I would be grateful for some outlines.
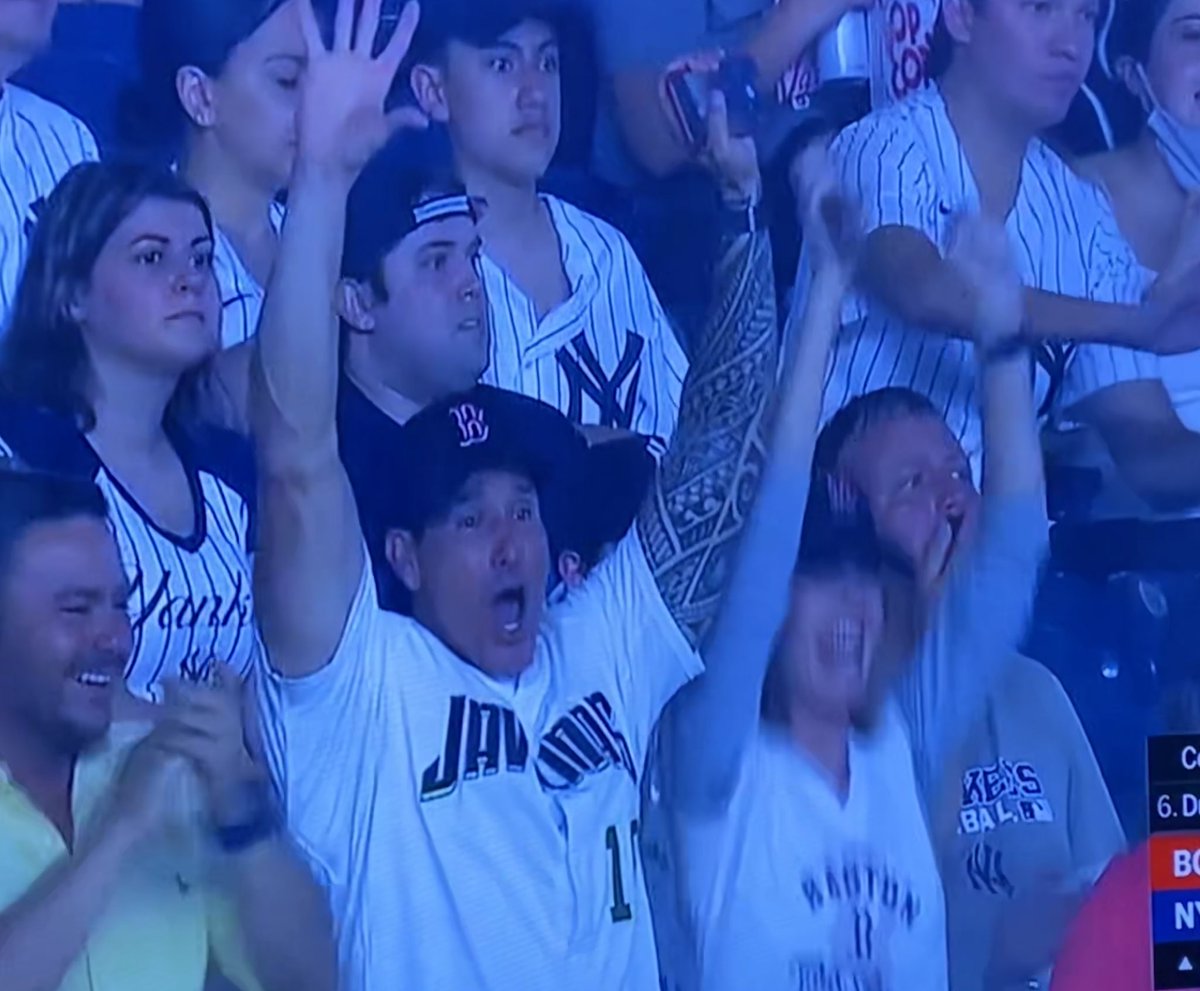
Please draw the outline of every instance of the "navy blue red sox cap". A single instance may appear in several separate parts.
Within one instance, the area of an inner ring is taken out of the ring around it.
[[[484,470],[507,470],[530,479],[537,490],[545,518],[557,518],[569,501],[572,483],[586,453],[586,444],[571,422],[556,409],[540,401],[509,391],[482,385],[439,401],[414,416],[397,435],[396,463],[405,466],[406,476],[397,482],[392,527],[419,533],[445,517],[471,477]]]
[[[553,553],[572,550],[591,557],[606,545],[620,540],[630,529],[653,480],[655,462],[645,438],[635,436],[591,447],[562,412],[536,399],[505,390],[481,385],[428,406],[401,428],[393,458],[404,476],[396,479],[391,527],[418,533],[446,517],[472,475],[485,470],[507,470],[530,479],[538,492],[541,514]]]

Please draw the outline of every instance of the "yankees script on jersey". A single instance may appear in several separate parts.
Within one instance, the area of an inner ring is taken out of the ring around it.
[[[886,991],[905,988],[946,991],[945,916],[941,886],[915,779],[910,747],[899,712],[893,703],[871,736],[854,733],[849,746],[850,791],[843,805],[827,777],[783,731],[763,726],[752,743],[725,817],[708,821],[690,817],[679,827],[686,887],[696,936],[700,979],[696,987],[711,991],[753,988],[762,991]],[[754,897],[756,889],[771,897]]]
[[[0,332],[6,326],[40,204],[74,165],[99,158],[95,141],[85,126],[64,109],[18,87],[6,83],[0,91]]]
[[[288,825],[331,893],[346,987],[362,991],[390,991],[397,987],[516,991],[655,989],[658,982],[652,927],[637,849],[640,778],[651,730],[667,700],[701,667],[660,597],[636,534],[630,534],[581,589],[548,612],[532,666],[515,683],[495,681],[463,661],[415,621],[379,610],[368,565],[333,662],[307,680],[266,677],[262,698],[267,753],[284,799]]]
[[[222,307],[221,339],[224,347],[233,347],[248,340],[256,333],[266,291],[248,270],[228,236],[217,226],[215,230],[213,269],[217,281]],[[271,223],[277,234],[282,230],[285,212],[282,205],[275,203],[271,206]]]
[[[243,677],[248,676],[258,650],[248,552],[250,521],[246,501],[253,489],[248,446],[241,438],[219,431],[168,431],[187,476],[196,516],[190,533],[176,535],[160,527],[96,454],[81,433],[63,418],[3,399],[0,403],[0,435],[18,460],[35,469],[95,480],[108,502],[109,517],[131,588],[130,609],[133,625],[133,650],[126,668],[126,685],[134,696],[160,702],[163,679],[205,680],[216,661],[224,661]]]
[[[572,291],[569,299],[539,321],[534,304],[501,268],[484,255],[482,269],[492,321],[492,358],[483,383],[535,397],[561,410],[574,423],[612,427],[669,440],[673,433],[688,363],[642,266],[624,236],[606,223],[554,197],[543,196],[559,238],[563,266]]]
[[[938,89],[934,87],[871,115],[842,132],[831,150],[845,186],[861,199],[867,231],[894,224],[919,230],[944,251],[956,214],[979,211],[979,191]],[[1033,141],[1026,155],[1015,205],[1006,223],[1023,283],[1046,291],[1103,302],[1139,303],[1146,287],[1134,253],[1119,232],[1109,202],[1098,188],[1077,177],[1045,143]],[[848,295],[826,385],[823,414],[825,421],[853,397],[887,386],[907,386],[931,398],[978,468],[981,451],[981,425],[977,407],[973,344],[909,325],[860,292]],[[1152,356],[1105,345],[1042,344],[1036,355],[1036,395],[1043,415],[1067,410],[1087,396],[1122,381],[1159,378],[1159,362]],[[809,276],[807,262],[803,263],[792,321],[800,319]]]

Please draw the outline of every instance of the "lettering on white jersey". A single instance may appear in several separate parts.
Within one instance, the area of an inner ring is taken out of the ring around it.
[[[491,702],[484,702],[460,695],[451,697],[442,754],[427,767],[422,776],[420,799],[424,802],[445,798],[456,790],[460,782],[469,782],[501,773],[523,773],[526,769],[529,750],[527,737],[513,710]]]
[[[144,572],[139,564],[130,582],[130,600],[137,603],[132,619],[132,629],[136,642],[142,640],[148,622],[164,635],[175,633],[195,635],[199,631],[245,631],[248,636],[253,626],[253,602],[245,572],[232,573],[232,582],[218,590],[215,585],[202,590],[188,586],[185,594],[171,594],[177,582],[169,568],[160,572],[152,590],[147,592]],[[210,636],[208,647],[196,646],[183,653],[175,663],[173,674],[187,681],[201,683],[208,681],[221,657],[216,656]]]
[[[537,759],[538,779],[547,790],[562,790],[577,787],[590,775],[595,775],[614,767],[625,770],[636,785],[638,778],[636,767],[627,739],[617,726],[613,708],[603,692],[595,692],[582,702],[571,707],[568,713],[559,719],[542,738]]]

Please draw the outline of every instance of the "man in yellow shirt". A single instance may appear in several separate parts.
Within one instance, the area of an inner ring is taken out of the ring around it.
[[[336,983],[336,957],[324,895],[283,839],[268,791],[245,750],[239,686],[227,672],[213,686],[180,686],[150,724],[113,722],[132,636],[127,606],[127,585],[99,489],[90,483],[0,469],[0,981],[5,991],[201,991],[212,963],[225,977],[247,991],[332,991]]]

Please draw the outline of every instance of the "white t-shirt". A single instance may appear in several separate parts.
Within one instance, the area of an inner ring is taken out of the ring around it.
[[[640,779],[653,726],[666,702],[702,667],[661,599],[636,534],[629,535],[580,590],[548,612],[531,668],[515,683],[498,682],[460,659],[415,621],[379,610],[368,564],[333,662],[300,682],[268,675],[261,692],[266,751],[282,792],[289,827],[331,892],[345,986],[356,991],[391,991],[396,988],[532,991],[654,989],[658,983],[656,953],[637,843]]]
[[[40,205],[69,170],[80,162],[97,160],[99,156],[95,140],[84,124],[62,108],[28,91],[7,83],[0,88],[0,333],[6,328],[25,260],[29,239]]]
[[[249,271],[227,235],[218,227],[215,231],[213,265],[222,304],[221,338],[223,346],[227,348],[241,344],[253,337],[257,330],[266,291]],[[277,233],[281,232],[286,210],[281,204],[275,203],[271,207],[271,223]]]
[[[867,231],[896,224],[924,232],[937,247],[946,248],[956,214],[979,211],[979,191],[938,89],[932,86],[843,130],[831,151],[844,185],[861,200]],[[1034,141],[1027,152],[1015,205],[1006,222],[1023,283],[1042,290],[1102,302],[1139,303],[1147,286],[1132,249],[1119,232],[1109,201],[1098,187],[1080,178],[1045,143]],[[823,417],[827,420],[852,398],[888,386],[907,386],[929,397],[978,467],[982,442],[972,343],[906,324],[873,298],[854,292],[847,298],[826,384]],[[1066,411],[1087,396],[1119,382],[1160,378],[1159,360],[1151,355],[1103,345],[1053,344],[1037,349],[1036,395],[1043,414]],[[799,320],[808,286],[807,262],[803,262],[792,320]]]
[[[484,383],[531,396],[554,406],[575,423],[621,428],[669,441],[673,434],[688,363],[646,274],[628,241],[615,228],[555,197],[543,196],[559,238],[563,266],[572,291],[569,298],[539,321],[535,305],[494,261],[484,256],[481,269],[489,301],[493,343],[490,366],[483,378]]]
[[[685,920],[698,956],[692,978],[679,981],[689,991],[903,991],[946,991],[947,974],[944,901],[937,865],[920,801],[909,741],[898,706],[890,702],[873,732],[850,738],[850,794],[843,805],[826,775],[781,731],[764,725],[747,751],[739,781],[724,815],[716,820],[681,816],[676,825]]]

